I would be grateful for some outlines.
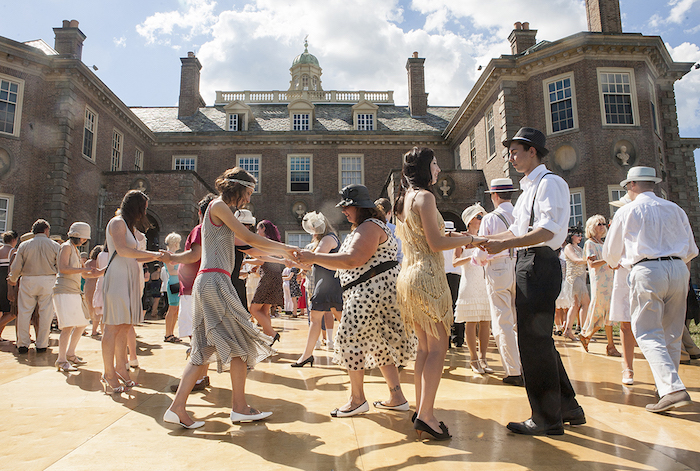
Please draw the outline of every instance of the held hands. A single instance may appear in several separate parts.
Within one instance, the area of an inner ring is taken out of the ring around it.
[[[473,238],[471,242],[467,246],[467,248],[475,247],[479,247],[483,248],[483,244],[489,241],[488,240],[487,238],[477,236],[473,236]]]
[[[509,248],[505,241],[493,240],[483,239],[484,241],[479,244],[482,249],[487,251],[490,254],[496,254],[505,250]]]
[[[296,262],[302,265],[309,266],[313,264],[315,253],[311,251],[305,250],[298,250],[295,252],[296,258]]]
[[[165,250],[161,249],[160,252],[161,255],[160,258],[164,263],[170,263],[171,261],[171,253]]]

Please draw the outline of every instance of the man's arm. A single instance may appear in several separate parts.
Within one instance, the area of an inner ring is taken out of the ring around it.
[[[554,237],[554,233],[542,227],[538,227],[522,236],[515,236],[512,232],[507,231],[488,237],[488,241],[480,245],[487,250],[489,254],[495,254],[507,249],[525,247],[536,245],[540,243],[549,241]]]

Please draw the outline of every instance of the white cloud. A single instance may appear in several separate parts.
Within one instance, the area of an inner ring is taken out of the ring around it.
[[[216,2],[209,0],[184,0],[184,4],[188,9],[183,13],[179,11],[159,12],[149,17],[141,24],[136,26],[137,33],[146,38],[148,43],[157,43],[168,44],[167,39],[160,39],[161,36],[172,36],[176,30],[182,30],[187,32],[183,35],[183,39],[188,40],[195,36],[210,33],[212,23],[216,21],[214,10],[216,6]]]
[[[689,29],[684,30],[683,32],[690,35],[692,34],[696,34],[700,32],[700,25],[698,25],[694,27]]]
[[[675,23],[680,24],[684,20],[685,16],[689,11],[692,7],[698,0],[669,0],[669,6],[672,6],[670,13],[666,20],[667,23]]]
[[[694,68],[680,80],[675,83],[676,101],[678,118],[682,136],[687,137],[695,137],[700,136],[700,71]],[[700,62],[700,46],[686,42],[674,48],[667,43],[666,46],[674,60],[680,62],[692,62],[696,63]]]
[[[126,47],[126,37],[123,36],[119,38],[113,38],[113,41],[116,47]]]

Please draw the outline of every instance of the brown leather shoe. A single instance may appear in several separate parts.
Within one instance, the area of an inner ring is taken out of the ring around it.
[[[664,396],[655,404],[650,404],[646,405],[646,410],[650,412],[658,413],[685,406],[691,404],[692,402],[690,397],[686,390],[680,390],[668,394]]]

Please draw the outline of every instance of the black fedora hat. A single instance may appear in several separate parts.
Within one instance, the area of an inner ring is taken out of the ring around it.
[[[342,200],[335,206],[337,207],[356,206],[362,208],[374,208],[375,206],[374,202],[370,198],[368,189],[364,185],[356,184],[350,184],[343,188],[340,193]]]
[[[542,132],[536,129],[528,127],[522,127],[513,138],[503,141],[504,147],[509,148],[513,141],[519,141],[524,142],[536,148],[542,156],[546,156],[549,152],[545,146],[546,144],[546,137]]]

